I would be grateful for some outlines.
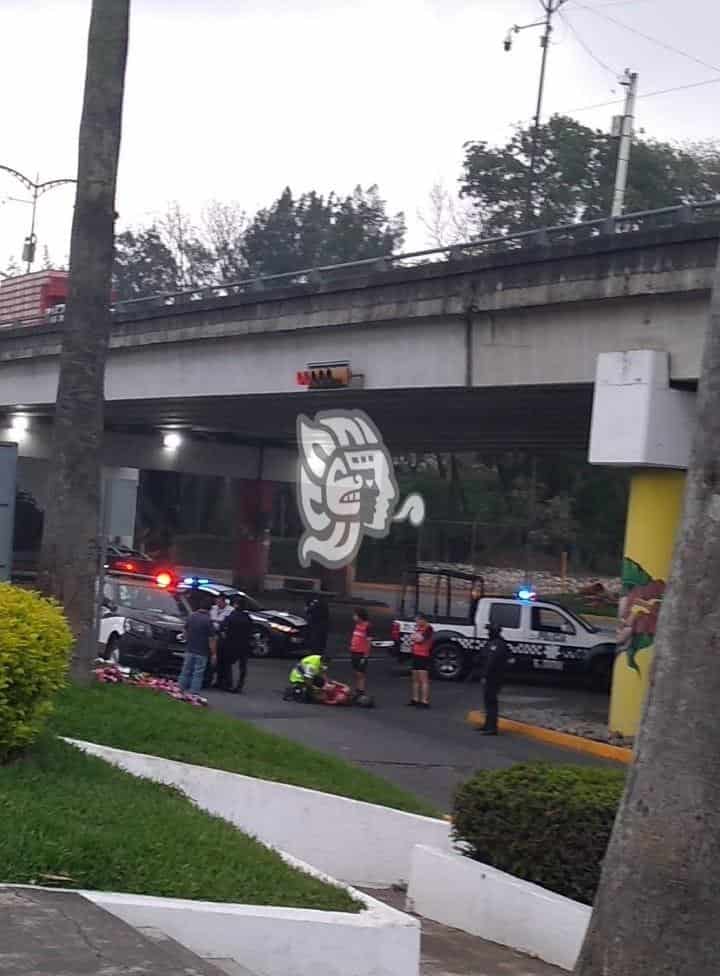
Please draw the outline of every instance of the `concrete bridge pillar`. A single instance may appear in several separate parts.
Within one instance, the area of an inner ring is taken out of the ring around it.
[[[626,466],[632,469],[622,570],[623,595],[619,605],[618,650],[614,670],[609,719],[609,731],[632,737],[637,733],[650,676],[657,619],[669,573],[676,535],[681,520],[685,481],[695,417],[695,394],[669,387],[669,354],[653,350],[632,351],[598,356],[590,444],[589,463]]]

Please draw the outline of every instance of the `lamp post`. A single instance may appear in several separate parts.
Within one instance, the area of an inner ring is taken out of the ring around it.
[[[17,179],[31,192],[32,196],[30,200],[19,200],[11,198],[17,202],[28,203],[32,206],[31,226],[29,235],[25,238],[22,255],[22,259],[27,265],[26,272],[29,273],[35,258],[36,240],[35,230],[37,203],[40,196],[49,190],[62,185],[76,183],[76,179],[63,179],[47,181],[40,183],[38,174],[35,181],[16,170],[10,167],[0,164],[0,170],[7,172]]]
[[[553,19],[557,11],[569,0],[539,0],[546,16],[542,19],[525,25],[514,25],[508,32],[504,41],[504,48],[507,53],[512,49],[512,36],[523,30],[536,27],[543,27],[543,32],[540,43],[542,50],[540,73],[538,87],[536,109],[533,122],[525,211],[526,223],[530,224],[532,217],[535,175],[535,171],[537,160],[538,139],[542,110],[549,44],[553,28]]]

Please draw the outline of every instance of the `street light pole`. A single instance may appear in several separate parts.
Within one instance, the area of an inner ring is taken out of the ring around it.
[[[525,219],[529,228],[532,219],[533,211],[535,180],[535,172],[537,163],[539,130],[541,121],[548,53],[553,26],[553,17],[568,0],[539,0],[545,14],[544,19],[525,25],[515,25],[509,30],[504,43],[505,50],[510,52],[512,45],[512,34],[529,28],[542,27],[543,33],[540,41],[542,52],[536,107],[531,138],[530,161],[528,170],[525,209]]]
[[[625,75],[620,83],[627,88],[624,112],[619,124],[619,145],[611,215],[615,217],[621,216],[624,208],[625,196],[630,158],[634,132],[634,117],[638,78],[637,73],[626,70]]]
[[[63,179],[40,182],[39,174],[37,174],[35,181],[16,170],[10,167],[0,164],[0,170],[8,172],[22,183],[32,194],[31,200],[19,201],[32,204],[32,211],[30,233],[26,238],[24,244],[22,258],[27,264],[26,270],[29,274],[35,258],[36,238],[35,231],[37,204],[39,197],[49,190],[62,185],[77,183],[76,179]]]

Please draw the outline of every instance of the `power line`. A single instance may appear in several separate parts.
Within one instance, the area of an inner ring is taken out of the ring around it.
[[[639,94],[636,98],[643,99],[683,91],[720,83],[720,77],[659,90]],[[599,103],[565,110],[557,114],[566,115],[608,107],[623,103],[624,99],[615,99]]]
[[[621,72],[614,70],[599,57],[593,51],[581,36],[575,27],[566,15],[560,10],[559,15],[564,24],[568,27],[578,43],[589,56],[603,69],[617,79]]]
[[[578,0],[574,0],[576,6],[586,11],[588,11],[622,28],[643,38],[648,41],[657,45],[666,50],[684,57],[694,62],[715,72],[720,73],[720,68],[705,61],[681,49],[675,47],[630,25],[625,23],[595,7],[584,4]]]

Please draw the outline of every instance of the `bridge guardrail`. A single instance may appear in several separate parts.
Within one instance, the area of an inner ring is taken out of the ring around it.
[[[604,217],[586,221],[535,229],[434,248],[343,263],[302,269],[296,271],[250,278],[121,301],[113,306],[114,316],[122,318],[166,308],[180,308],[189,304],[263,292],[278,287],[321,284],[346,278],[354,273],[390,271],[397,268],[408,268],[499,253],[507,253],[531,247],[582,242],[605,236],[640,232],[690,223],[698,223],[720,218],[720,199],[627,214],[617,217]],[[20,323],[3,322],[0,328],[17,327]],[[49,321],[41,319],[21,324],[29,326]]]

